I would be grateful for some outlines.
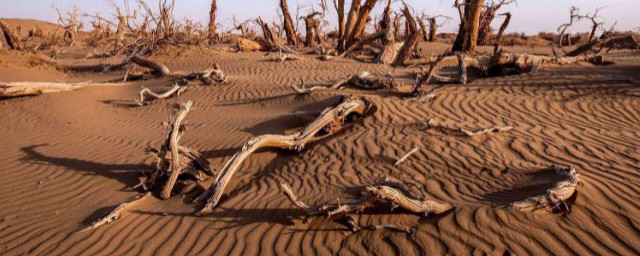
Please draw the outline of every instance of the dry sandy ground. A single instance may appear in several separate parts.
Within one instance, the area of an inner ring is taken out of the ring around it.
[[[182,97],[135,109],[126,105],[138,96],[139,86],[95,88],[28,98],[0,101],[0,255],[67,255],[247,255],[264,254],[297,255],[334,254],[425,255],[486,253],[493,254],[638,254],[640,246],[640,151],[640,54],[631,52],[615,54],[616,66],[575,65],[545,69],[537,74],[475,80],[466,86],[448,86],[433,100],[422,104],[388,95],[349,90],[338,93],[323,92],[296,97],[289,87],[303,79],[309,84],[325,84],[358,71],[389,72],[411,84],[411,71],[341,59],[327,63],[311,58],[282,64],[263,61],[263,53],[233,53],[222,51],[188,50],[177,56],[157,57],[176,70],[202,70],[217,62],[230,75],[230,84],[217,87],[191,87]],[[187,203],[194,195],[166,200],[152,198],[128,210],[120,220],[92,231],[76,232],[137,194],[127,188],[140,182],[140,172],[153,168],[143,148],[159,144],[163,133],[160,123],[168,119],[171,104],[192,100],[196,103],[187,119],[189,128],[181,143],[202,151],[218,170],[251,137],[267,133],[281,133],[304,126],[315,115],[347,93],[365,97],[378,105],[377,113],[334,137],[315,143],[299,154],[277,150],[260,152],[249,158],[232,182],[217,211],[204,217],[193,217],[194,207]],[[286,181],[308,203],[347,201],[356,197],[352,191],[385,175],[424,184],[430,196],[454,204],[455,210],[444,215],[423,217],[401,212],[389,214],[386,206],[354,217],[363,225],[395,224],[413,228],[411,235],[387,230],[351,232],[338,223],[320,217],[308,225],[301,222],[302,211],[294,207],[280,192],[278,184]],[[518,212],[499,208],[504,205],[543,191],[559,178],[542,170],[552,164],[576,166],[584,181],[571,205],[571,213]],[[0,53],[0,81],[44,80],[103,81],[120,77],[123,73],[93,74],[64,74],[44,65],[24,66],[14,54]],[[468,138],[427,130],[425,123],[428,118],[450,126],[474,128],[511,124],[516,128],[511,132]],[[394,167],[394,161],[416,146],[421,149],[402,165]],[[447,45],[437,44],[426,47],[434,54],[445,50]],[[549,50],[522,47],[514,50],[545,52]],[[74,54],[63,55],[70,63]],[[153,89],[164,88],[157,80]]]

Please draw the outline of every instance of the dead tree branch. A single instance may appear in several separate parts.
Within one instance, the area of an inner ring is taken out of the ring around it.
[[[279,148],[297,151],[301,151],[308,143],[322,139],[339,132],[343,127],[356,118],[365,116],[372,105],[364,100],[352,98],[347,98],[344,102],[337,106],[326,110],[314,121],[305,127],[301,132],[291,135],[263,135],[252,139],[243,146],[242,150],[234,155],[225,165],[211,187],[197,198],[195,202],[206,202],[206,205],[199,211],[197,215],[201,215],[211,212],[217,206],[228,183],[244,161],[253,153],[257,150],[263,148]]]

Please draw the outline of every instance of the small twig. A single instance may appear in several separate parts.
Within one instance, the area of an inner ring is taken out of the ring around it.
[[[121,216],[123,211],[127,208],[139,203],[145,199],[151,196],[151,193],[146,193],[146,194],[139,198],[129,202],[121,204],[116,208],[109,214],[93,223],[89,226],[79,231],[79,232],[83,232],[88,230],[97,228],[104,225],[108,224],[114,221],[119,219]]]
[[[409,156],[410,158],[410,156],[420,150],[418,149],[420,148],[416,147],[413,149],[401,158],[395,162],[394,166],[398,166],[399,165],[405,161],[406,161]]]

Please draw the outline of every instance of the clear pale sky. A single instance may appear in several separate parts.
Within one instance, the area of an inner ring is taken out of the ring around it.
[[[523,32],[531,34],[541,31],[555,31],[558,26],[567,21],[569,8],[573,5],[579,6],[582,12],[590,12],[599,7],[605,8],[599,13],[609,26],[618,21],[617,30],[629,30],[640,27],[640,0],[519,0],[517,4],[505,7],[503,11],[510,11],[514,15],[508,32]],[[277,19],[278,0],[218,0],[218,21],[226,31],[230,26],[233,15],[239,20],[243,20],[260,16],[265,20],[273,21]],[[55,13],[51,7],[52,1],[46,0],[0,0],[0,18],[29,18],[45,20],[55,22],[57,18]],[[458,23],[456,11],[452,6],[454,0],[406,0],[414,9],[416,13],[424,12],[429,15],[447,15],[455,18],[440,30],[448,32],[454,31]],[[209,0],[176,0],[175,17],[182,20],[186,18],[206,24],[209,6]],[[113,12],[103,0],[57,0],[56,4],[62,9],[77,5],[83,12],[94,14],[98,12],[109,18]],[[307,0],[288,0],[292,15],[295,15],[297,5],[308,5],[312,2],[320,2]],[[331,0],[328,0],[330,9],[327,18],[331,30],[335,25],[336,15]],[[575,27],[573,31],[588,31],[588,21],[582,21],[580,25]],[[148,0],[154,8],[158,0]],[[311,8],[308,8],[300,14],[307,14]],[[123,0],[114,0],[119,3]],[[134,1],[130,0],[134,7]],[[377,10],[381,9],[381,3]],[[499,27],[496,21],[495,27]]]

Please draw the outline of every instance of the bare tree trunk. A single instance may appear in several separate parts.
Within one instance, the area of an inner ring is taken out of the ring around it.
[[[348,47],[355,43],[359,39],[363,32],[369,17],[370,13],[375,6],[378,0],[366,0],[363,6],[358,9],[360,9],[354,25],[346,41],[346,46]]]
[[[437,30],[438,24],[437,26],[436,18],[430,18],[429,21],[430,26],[429,35],[429,42],[436,42],[437,34]]]
[[[320,42],[319,27],[319,21],[315,19],[315,15],[316,16],[321,14],[319,12],[315,12],[313,13],[308,15],[300,18],[304,20],[306,29],[306,33],[305,46],[313,48],[317,46],[316,42]]]
[[[273,46],[276,43],[272,33],[267,24],[262,21],[261,17],[257,17],[256,21],[261,28],[263,32],[263,36],[265,40],[266,41]]]
[[[465,39],[467,35],[468,26],[467,28],[468,14],[468,10],[467,6],[469,6],[472,0],[464,0],[464,4],[459,4],[456,0],[456,6],[458,10],[460,20],[460,24],[458,33],[451,50],[453,52],[463,51]]]
[[[478,37],[480,17],[484,4],[484,0],[472,0],[471,3],[469,13],[469,20],[467,23],[469,27],[468,34],[468,38],[466,41],[465,50],[470,53],[473,54],[476,52]]]
[[[461,18],[461,23],[457,38],[452,48],[453,52],[461,51],[471,53],[475,53],[477,47],[480,18],[484,4],[484,0],[465,0],[464,6],[458,6],[459,11]],[[464,8],[464,14],[462,14],[462,8]]]
[[[340,53],[341,52],[345,50],[344,36],[345,38],[345,25],[344,14],[345,0],[337,0],[337,3],[336,10],[338,14],[338,42],[337,49]]]
[[[16,50],[20,51],[24,49],[21,42],[19,38],[13,30],[2,20],[0,20],[0,29],[1,29],[9,47],[9,49]]]
[[[423,35],[423,40],[425,41],[429,41],[429,37],[428,39],[429,34],[426,28],[426,24],[424,22],[420,17],[418,20],[417,18],[418,23],[420,27],[420,29]]]
[[[286,34],[287,40],[287,44],[292,45],[296,45],[298,40],[296,30],[294,27],[290,12],[287,4],[287,0],[280,0],[280,5],[284,18],[284,29]]]
[[[217,29],[216,24],[217,1],[218,0],[212,0],[211,3],[211,7],[209,15],[208,38],[213,40],[217,39],[217,35],[216,30]]]
[[[343,37],[343,42],[345,50],[346,49],[350,47],[346,45],[349,36],[354,28],[359,11],[360,10],[361,0],[352,0],[352,2],[350,10],[347,17],[347,21]]]
[[[407,28],[406,31],[406,35],[405,42],[398,55],[393,65],[400,66],[404,65],[412,56],[415,49],[422,38],[422,32],[418,28],[415,20],[410,11],[408,6],[406,4],[403,10],[403,14],[406,20],[405,23]]]

